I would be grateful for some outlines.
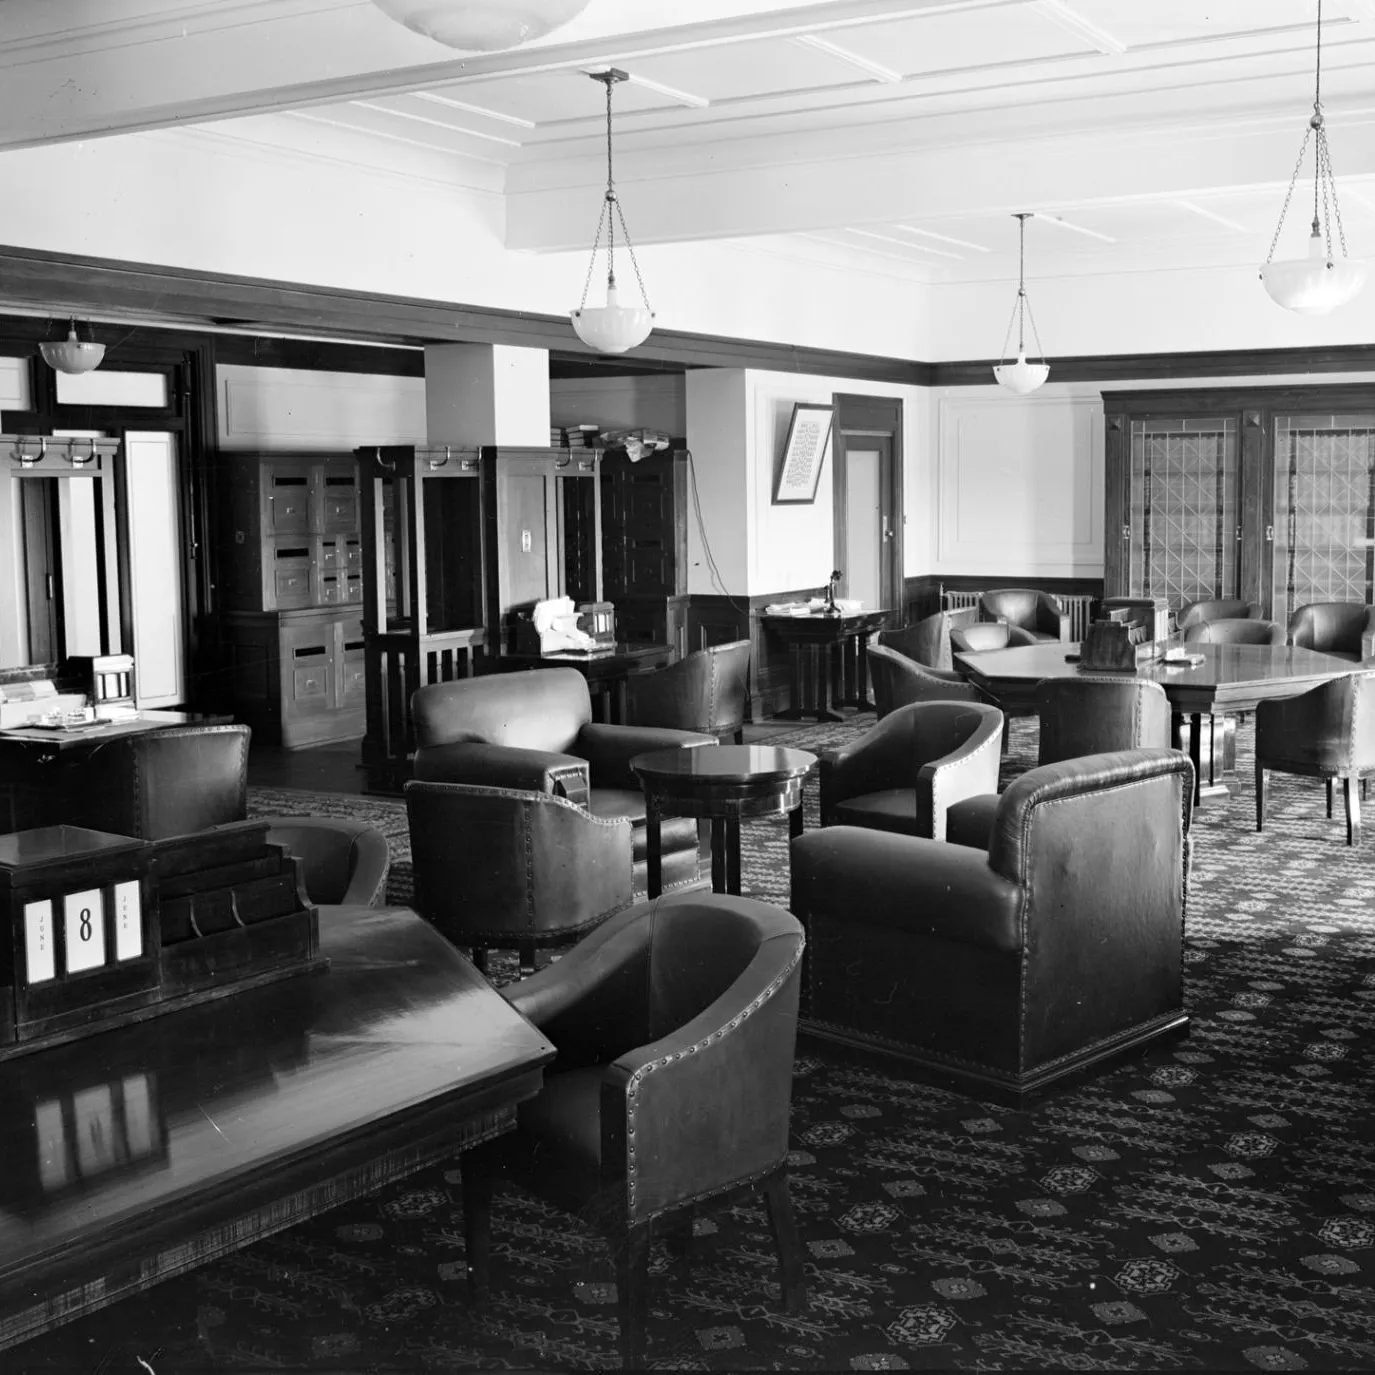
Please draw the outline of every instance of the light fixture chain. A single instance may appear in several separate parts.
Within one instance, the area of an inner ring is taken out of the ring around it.
[[[617,216],[620,220],[623,240],[633,266],[643,303],[647,310],[651,308],[632,242],[630,238],[621,207],[618,200],[615,205]]]
[[[1293,173],[1286,193],[1281,212],[1266,261],[1267,265],[1272,261],[1275,253],[1297,180],[1301,171],[1309,140],[1313,132],[1311,124],[1305,131]]]
[[[1008,358],[1008,348],[1014,324],[1018,321],[1019,316],[1020,296],[1012,309],[1000,356],[1000,362],[1006,362]]]
[[[1030,322],[1032,335],[1036,346],[1036,356],[1045,361],[1045,352],[1039,337],[1039,332],[1036,326],[1029,299],[1024,292],[1021,298],[1024,304],[1026,317]]]
[[[595,267],[598,248],[602,237],[603,227],[607,220],[609,212],[609,203],[603,199],[601,212],[589,261],[588,271],[579,307],[579,311],[585,308],[592,278]]]
[[[1337,227],[1342,256],[1347,256],[1347,249],[1336,189],[1335,173],[1332,168],[1330,154],[1330,146],[1325,136],[1325,132],[1320,129],[1319,134],[1321,146],[1322,163],[1327,185],[1331,187],[1331,208]],[[1329,232],[1329,257],[1330,255],[1330,230]]]

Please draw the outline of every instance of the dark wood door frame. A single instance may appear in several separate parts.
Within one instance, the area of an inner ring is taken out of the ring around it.
[[[832,442],[833,474],[833,567],[846,570],[848,561],[847,440],[884,437],[890,442],[892,459],[887,473],[881,475],[883,514],[889,519],[891,534],[885,539],[882,560],[883,598],[890,604],[882,609],[902,612],[904,584],[903,548],[905,519],[903,500],[903,402],[901,398],[835,393]]]

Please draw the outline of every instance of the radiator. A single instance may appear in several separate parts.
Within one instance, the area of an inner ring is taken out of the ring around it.
[[[1095,599],[1092,595],[1080,594],[1056,594],[1064,612],[1069,618],[1069,639],[1075,641],[1083,640],[1091,619],[1091,608]],[[980,594],[978,590],[951,590],[941,589],[941,610],[950,611],[978,607]]]

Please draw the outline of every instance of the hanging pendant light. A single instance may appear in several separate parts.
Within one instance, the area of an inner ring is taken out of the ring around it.
[[[104,344],[79,340],[77,333],[75,319],[70,321],[68,334],[65,340],[40,343],[40,352],[45,361],[55,370],[67,374],[83,374],[95,369],[103,359],[106,349]]]
[[[1018,395],[1025,395],[1037,389],[1048,379],[1049,367],[1044,361],[1037,363],[1028,362],[1025,347],[1025,324],[1029,319],[1038,352],[1044,357],[1025,289],[1024,254],[1026,220],[1031,217],[1031,212],[1019,212],[1015,216],[1019,221],[1019,289],[1000,358],[1006,359],[1013,322],[1017,324],[1018,338],[1017,359],[1015,363],[1000,362],[993,370],[997,383]]]
[[[1321,104],[1321,56],[1322,0],[1318,0],[1314,111],[1308,123],[1265,265],[1259,271],[1268,295],[1282,307],[1302,314],[1324,314],[1352,299],[1362,289],[1367,271],[1365,263],[1348,258]],[[1307,254],[1304,258],[1274,261],[1274,253],[1311,138],[1314,146],[1313,216]],[[1340,257],[1333,256],[1332,221],[1336,223]]]
[[[622,353],[642,343],[652,331],[654,319],[614,185],[612,153],[612,89],[615,84],[629,78],[626,72],[613,68],[601,73],[589,73],[591,78],[606,85],[607,184],[581,303],[571,314],[572,325],[581,340],[597,351],[611,354]],[[642,306],[622,306],[619,301],[614,258],[617,221],[639,285]],[[604,228],[606,233],[607,277],[606,305],[601,307],[587,307],[587,299]]]
[[[391,18],[415,32],[455,48],[470,51],[496,51],[510,48],[537,38],[566,23],[586,8],[590,0],[374,0],[374,4]]]

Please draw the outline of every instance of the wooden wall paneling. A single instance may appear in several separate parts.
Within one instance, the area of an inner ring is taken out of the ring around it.
[[[1241,537],[1239,555],[1239,592],[1242,599],[1259,603],[1267,616],[1271,609],[1271,569],[1274,545],[1270,514],[1273,510],[1273,418],[1255,406],[1242,410],[1239,431],[1241,476],[1240,505]]]
[[[1104,478],[1104,596],[1121,596],[1127,594],[1129,549],[1130,495],[1130,422],[1122,412],[1105,413]]]

